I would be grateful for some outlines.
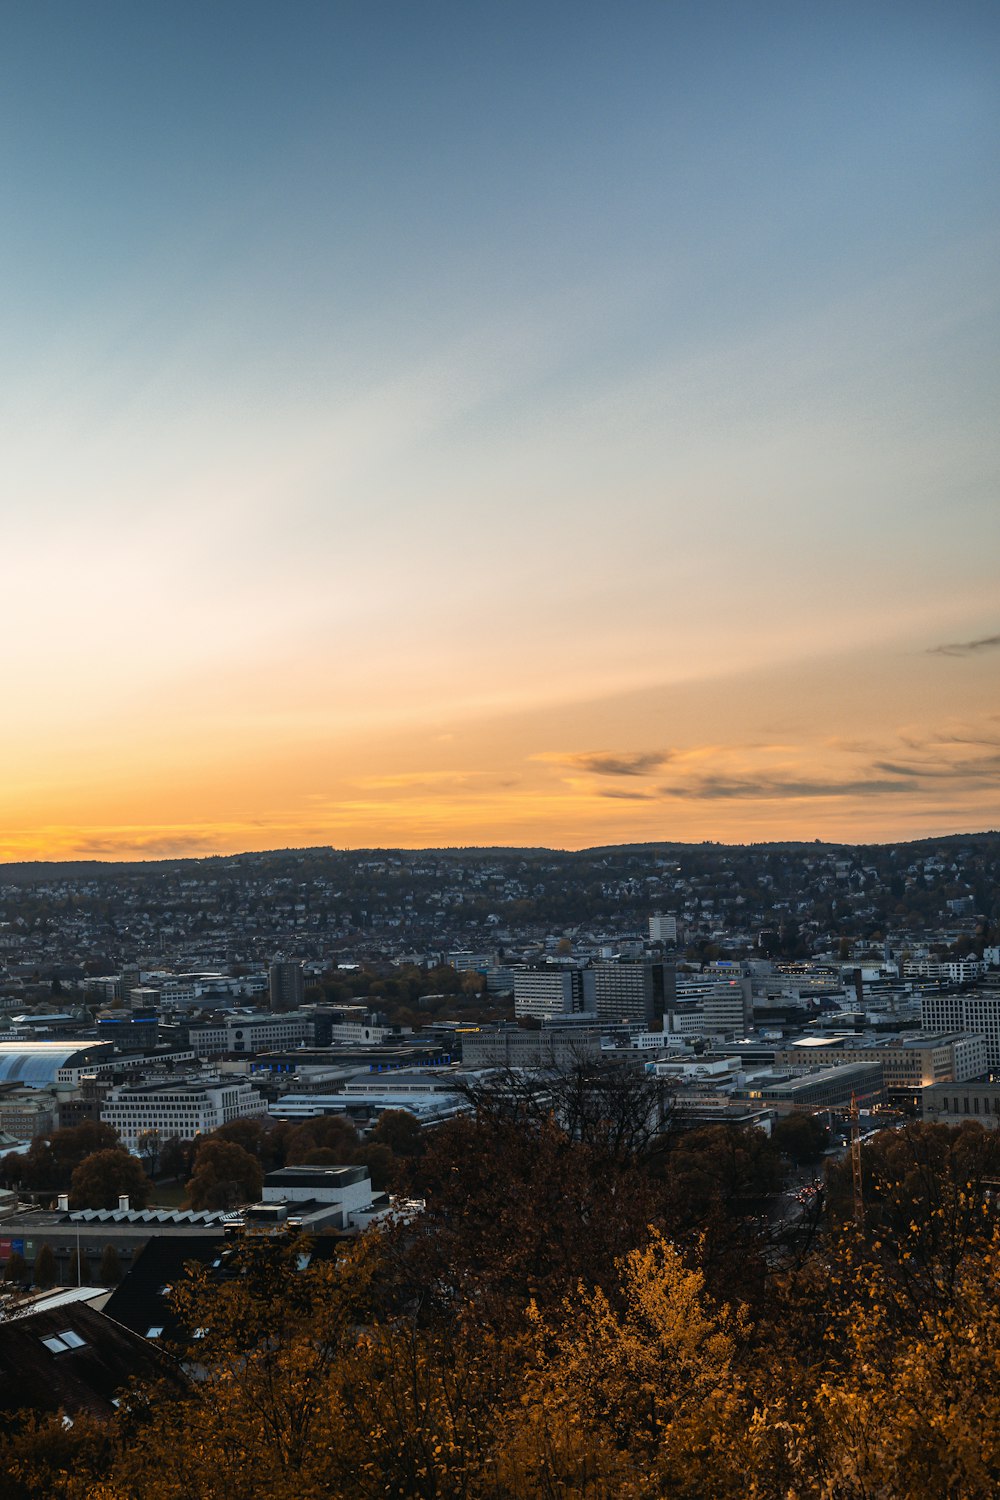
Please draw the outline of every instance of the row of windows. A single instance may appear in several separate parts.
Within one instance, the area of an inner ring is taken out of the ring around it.
[[[970,1098],[965,1096],[962,1100],[963,1108],[960,1110],[958,1097],[953,1097],[952,1109],[950,1111],[948,1097],[944,1097],[942,1107],[944,1112],[949,1112],[970,1114]],[[980,1097],[972,1096],[972,1114],[977,1115],[990,1113],[990,1102],[988,1098],[982,1100],[983,1106],[982,1112],[980,1107],[981,1101]],[[993,1097],[992,1106],[992,1113],[1000,1118],[1000,1095]]]

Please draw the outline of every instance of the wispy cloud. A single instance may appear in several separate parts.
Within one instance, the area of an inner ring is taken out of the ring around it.
[[[962,657],[993,649],[1000,648],[1000,633],[970,641],[962,642],[945,643],[929,648],[927,654],[934,654],[955,657]]]
[[[647,792],[626,790],[615,788],[600,788],[596,794],[603,798],[637,801],[648,801],[655,800],[654,794]]]
[[[152,834],[148,836],[100,836],[83,839],[75,846],[74,857],[109,859],[160,859],[195,857],[216,852],[218,840],[210,834],[192,831],[173,834]]]
[[[893,776],[912,777],[933,780],[956,780],[969,781],[978,778],[995,779],[1000,772],[1000,753],[990,755],[950,761],[942,759],[927,762],[913,761],[907,762],[884,760],[874,762],[874,769]]]
[[[596,775],[618,777],[634,777],[650,775],[661,769],[674,759],[675,753],[671,749],[639,752],[583,752],[561,755],[541,755],[533,758],[552,761],[568,768]]]
[[[702,776],[685,784],[663,786],[659,790],[664,797],[711,800],[753,799],[764,800],[879,796],[887,794],[908,793],[918,790],[917,780],[861,779],[838,781],[792,779],[775,776],[732,778],[721,776]]]

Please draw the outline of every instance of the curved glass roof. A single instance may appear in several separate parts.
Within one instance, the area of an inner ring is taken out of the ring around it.
[[[0,1083],[18,1083],[31,1087],[45,1088],[54,1084],[58,1070],[78,1054],[89,1052],[91,1048],[78,1045],[68,1045],[64,1042],[29,1041],[25,1042],[0,1042]]]

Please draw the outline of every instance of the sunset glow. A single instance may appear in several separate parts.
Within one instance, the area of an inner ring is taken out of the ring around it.
[[[8,215],[0,253],[6,309],[2,372],[5,621],[0,858],[147,858],[305,845],[596,844],[636,840],[897,839],[1000,826],[1000,499],[998,495],[998,15],[993,6],[590,5],[54,5],[8,11],[0,96]]]

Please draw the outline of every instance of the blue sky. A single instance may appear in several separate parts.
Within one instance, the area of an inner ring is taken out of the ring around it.
[[[1000,627],[997,592],[998,78],[1000,19],[994,5],[632,4],[123,4],[5,6],[0,92],[3,499],[16,647],[0,667],[0,689],[33,729],[5,751],[12,848],[196,840],[324,836],[305,809],[321,801],[340,842],[494,839],[508,813],[501,798],[447,801],[455,774],[512,786],[509,816],[531,841],[579,842],[616,833],[584,787],[537,781],[568,758],[699,742],[693,707],[652,728],[616,695],[753,674],[758,690],[741,712],[761,743],[791,661],[826,684],[815,732],[828,747],[855,714],[856,661],[885,686],[877,732],[888,746],[907,717],[892,695],[901,680],[924,727],[988,714],[1000,653],[988,647],[961,657],[965,698],[937,685],[934,645],[990,639]],[[925,802],[845,797],[832,804],[762,807],[785,832],[792,817],[897,834],[928,826]],[[356,795],[359,774],[409,775],[398,746],[416,740],[439,800],[377,806]],[[1000,812],[978,787],[932,817],[975,826]],[[684,800],[685,829],[721,837],[716,796]],[[655,804],[619,832],[649,837],[678,812]],[[217,786],[220,746],[241,792],[231,806]],[[822,752],[809,737],[793,742],[786,762],[813,766]],[[467,764],[433,749],[466,741]]]

